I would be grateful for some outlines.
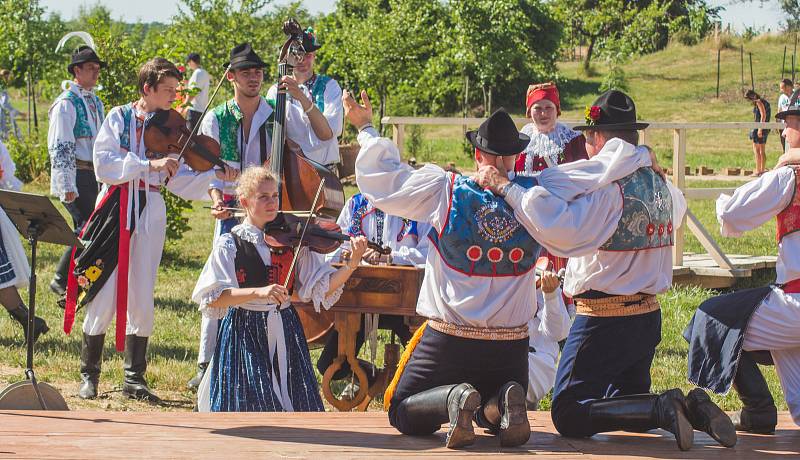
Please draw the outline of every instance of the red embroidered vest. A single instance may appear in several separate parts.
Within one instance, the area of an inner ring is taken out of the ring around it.
[[[800,170],[800,166],[794,165],[792,166],[795,176],[795,187],[793,197],[789,205],[776,216],[777,226],[777,230],[776,235],[778,243],[787,235],[800,230],[800,181],[797,180],[797,175]]]

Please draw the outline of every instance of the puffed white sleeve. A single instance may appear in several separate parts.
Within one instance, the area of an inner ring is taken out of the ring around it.
[[[543,293],[543,307],[539,313],[540,317],[539,332],[555,342],[558,342],[566,338],[569,332],[571,322],[562,294],[561,288],[558,288],[549,293]]]
[[[401,162],[399,151],[390,139],[379,137],[375,129],[369,128],[362,131],[357,138],[361,147],[355,163],[357,184],[362,193],[378,208],[389,214],[431,224],[437,231],[441,231],[449,213],[455,176],[434,165],[427,165],[417,170]]]
[[[622,214],[622,196],[616,184],[612,184],[569,202],[563,200],[539,185],[526,190],[516,185],[510,187],[505,199],[514,209],[515,216],[531,235],[551,253],[560,257],[577,257],[591,254],[606,242],[615,231]]]
[[[51,167],[51,194],[64,202],[66,193],[78,193],[76,182],[76,141],[73,130],[76,120],[76,112],[74,106],[67,99],[62,99],[52,106],[49,113],[48,145]]]
[[[343,130],[344,118],[344,114],[342,98],[342,90],[340,86],[334,79],[328,81],[324,95],[324,110],[323,114],[327,120],[334,138],[341,136]]]
[[[216,239],[211,252],[201,272],[191,297],[194,302],[199,304],[199,308],[203,315],[215,319],[222,319],[227,312],[227,308],[217,308],[209,306],[226,290],[239,287],[235,272],[236,247],[231,234],[224,234]]]
[[[582,194],[588,193],[601,188],[625,177],[644,167],[648,167],[652,164],[648,148],[643,146],[636,146],[615,138],[608,141],[602,150],[590,159],[567,163],[543,170],[538,176],[538,183],[549,191],[563,200],[569,201]]]
[[[726,237],[739,237],[746,231],[756,228],[778,214],[789,205],[794,194],[795,180],[795,173],[791,167],[785,166],[766,173],[756,180],[747,183],[737,188],[731,197],[721,193],[716,202],[716,214],[721,227],[721,234]]]
[[[178,196],[187,200],[198,200],[209,201],[210,197],[208,191],[213,180],[217,179],[215,169],[203,172],[198,172],[193,170],[182,162],[175,176],[171,177],[165,187],[171,192]]]
[[[346,234],[350,226],[352,215],[352,209],[354,205],[353,199],[350,197],[342,209],[338,218],[337,219],[337,224],[340,228],[342,233]],[[341,258],[342,251],[349,249],[349,242],[345,241],[334,251],[325,255],[325,259],[330,263],[339,262]]]
[[[415,246],[402,246],[392,251],[392,257],[393,263],[398,265],[423,266],[426,264],[430,240],[427,235],[432,227],[428,224],[417,222],[418,227],[417,242]]]
[[[141,158],[131,151],[123,150],[120,144],[120,137],[124,129],[124,121],[120,107],[115,107],[105,119],[99,131],[94,144],[93,157],[96,177],[99,182],[114,185],[125,183],[138,178],[149,172],[149,161]],[[135,142],[135,136],[131,135],[131,142]]]
[[[307,247],[303,247],[297,259],[295,282],[295,293],[302,302],[312,302],[316,311],[320,313],[321,307],[328,311],[339,299],[343,291],[342,285],[332,293],[327,295],[330,285],[330,277],[337,269],[332,266],[330,262],[325,259],[324,255],[310,251]]]

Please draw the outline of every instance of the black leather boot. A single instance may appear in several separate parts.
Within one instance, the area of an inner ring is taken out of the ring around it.
[[[203,363],[198,363],[197,373],[195,377],[190,380],[187,385],[190,390],[195,391],[197,390],[202,380],[207,369],[209,364],[207,361]]]
[[[144,377],[147,366],[146,353],[147,349],[148,337],[140,337],[133,335],[126,335],[124,361],[124,379],[122,391],[125,396],[134,399],[146,400],[152,402],[157,403],[162,400],[150,390]]]
[[[8,311],[12,318],[18,322],[22,327],[24,333],[26,344],[28,339],[28,319],[29,313],[28,309],[24,304],[20,304],[16,309]],[[49,331],[49,327],[47,325],[45,320],[39,317],[34,317],[34,335],[33,339],[34,343],[38,340],[39,336]]]
[[[99,377],[101,372],[102,352],[105,338],[105,334],[95,335],[89,335],[84,332],[81,351],[81,383],[78,394],[81,399],[95,399],[98,394]]]
[[[680,450],[685,451],[690,449],[693,443],[693,429],[687,417],[686,401],[682,392],[678,389],[671,389],[659,395],[653,394],[632,395],[600,399],[590,403],[590,419],[593,429],[597,432],[604,432],[620,430],[642,432],[656,428],[662,428],[674,434]]]
[[[686,397],[689,419],[694,429],[705,432],[719,443],[725,447],[731,447],[735,446],[737,439],[736,431],[730,418],[713,402],[705,391],[699,388],[693,388]]]
[[[71,260],[72,248],[68,248],[62,255],[59,260],[55,271],[54,276],[49,285],[51,291],[60,296],[63,296],[66,292],[68,271]]]
[[[500,436],[501,447],[512,447],[524,444],[529,440],[531,432],[530,426],[527,416],[527,410],[526,393],[520,384],[512,381],[505,384],[496,395],[492,397],[483,405],[476,418],[478,425],[488,429],[490,433]]]
[[[737,372],[734,378],[733,387],[737,392],[744,406],[741,410],[734,414],[732,418],[736,430],[762,434],[773,434],[777,424],[777,409],[766,381],[752,356],[751,352],[742,351],[738,364]]]
[[[444,423],[449,421],[449,430],[447,435],[446,446],[450,448],[464,447],[473,443],[475,436],[472,421],[475,412],[481,404],[480,394],[470,385],[466,383],[455,385],[446,385],[434,388],[411,396],[405,399],[400,403],[406,416],[411,423],[418,424],[418,429],[413,429],[407,434],[422,434],[433,433]]]

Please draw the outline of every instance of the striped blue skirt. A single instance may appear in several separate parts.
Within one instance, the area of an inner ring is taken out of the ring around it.
[[[273,388],[273,372],[278,372],[277,355],[271,363],[269,357],[267,319],[269,313],[236,308],[231,308],[221,323],[210,378],[211,412],[276,412],[285,410],[277,396],[281,391]],[[288,365],[287,380],[288,392],[294,411],[324,411],[305,336],[295,308],[291,307],[280,311],[285,337]]]
[[[0,229],[0,284],[4,284],[10,282],[16,278],[15,273],[4,244],[3,239],[2,231]]]

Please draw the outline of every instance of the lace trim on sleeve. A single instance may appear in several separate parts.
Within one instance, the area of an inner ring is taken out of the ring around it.
[[[217,286],[204,293],[201,299],[199,308],[203,317],[206,317],[212,319],[223,319],[227,312],[228,308],[221,308],[211,307],[210,304],[217,300],[224,291],[230,288],[225,286]]]
[[[327,310],[329,310],[340,298],[343,292],[344,284],[338,288],[328,296],[325,296],[329,289],[330,283],[330,275],[327,275],[320,278],[319,280],[312,289],[311,298],[313,304],[316,312],[320,312],[320,306]]]

